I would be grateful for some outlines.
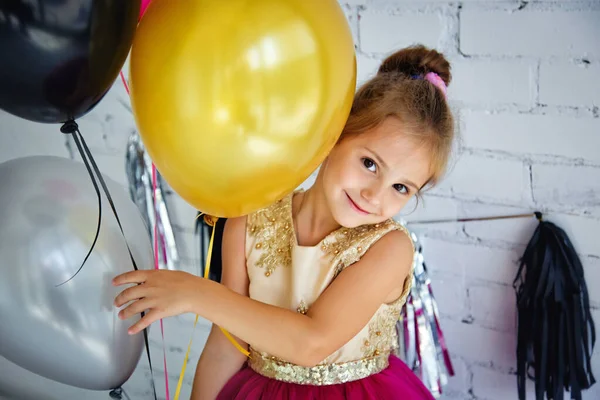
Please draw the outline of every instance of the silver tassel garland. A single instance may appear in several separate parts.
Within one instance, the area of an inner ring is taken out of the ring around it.
[[[454,376],[453,368],[440,325],[438,307],[432,292],[431,283],[424,261],[421,243],[413,232],[411,235],[415,244],[415,252],[413,262],[414,271],[412,278],[412,287],[405,305],[402,310],[397,326],[400,347],[399,348],[400,357],[414,372],[437,399],[441,396],[443,387],[447,384],[449,376]]]
[[[146,152],[138,133],[133,133],[129,138],[126,150],[126,172],[131,197],[138,207],[146,223],[154,244],[155,242],[155,233],[154,228],[157,215],[159,266],[171,270],[178,270],[179,255],[167,204],[164,199],[164,182],[157,170],[157,185],[155,193],[153,193],[152,176],[152,161]]]

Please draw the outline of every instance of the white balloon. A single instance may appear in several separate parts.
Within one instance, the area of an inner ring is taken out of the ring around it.
[[[5,357],[0,357],[0,400],[59,400],[74,399],[97,400],[110,400],[109,392],[103,391],[95,391],[79,388],[54,381],[33,373],[9,361]]]
[[[32,156],[0,163],[0,339],[0,355],[20,366],[51,380],[86,389],[105,390],[121,386],[132,374],[139,360],[143,347],[143,334],[129,335],[126,329],[140,317],[121,321],[113,304],[114,297],[125,287],[114,287],[111,283],[112,277],[134,269],[126,245],[110,206],[102,191],[102,220],[101,229],[93,251],[80,272],[74,277],[90,248],[96,233],[98,214],[98,198],[87,171],[82,163],[65,158],[46,156]],[[122,186],[104,176],[114,202],[133,256],[139,269],[147,269],[153,265],[151,240],[139,211]]]

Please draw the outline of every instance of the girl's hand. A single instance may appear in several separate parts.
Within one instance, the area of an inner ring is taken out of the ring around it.
[[[125,273],[113,278],[113,285],[117,286],[134,283],[138,285],[125,289],[116,297],[114,302],[115,306],[120,307],[130,302],[130,304],[119,312],[119,319],[127,319],[146,310],[149,310],[142,319],[128,329],[128,334],[135,334],[141,331],[152,323],[160,319],[185,313],[191,312],[194,299],[202,290],[203,279],[188,273],[179,271],[153,270],[139,270]]]

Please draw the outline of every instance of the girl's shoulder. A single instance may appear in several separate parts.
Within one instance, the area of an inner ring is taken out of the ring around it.
[[[335,234],[335,239],[326,245],[330,247],[328,250],[339,258],[344,268],[360,260],[375,244],[380,242],[382,238],[386,239],[379,244],[378,251],[384,251],[390,247],[409,245],[414,254],[414,244],[410,234],[406,227],[393,219],[391,218],[378,224],[365,225],[354,228],[344,228]]]
[[[249,224],[256,223],[274,222],[288,220],[291,213],[291,194],[283,198],[276,201],[247,215],[246,219]]]

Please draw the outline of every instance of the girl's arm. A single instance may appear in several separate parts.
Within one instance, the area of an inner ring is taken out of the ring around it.
[[[376,242],[359,261],[344,270],[323,293],[305,315],[286,309],[255,301],[220,284],[179,271],[134,271],[123,274],[114,279],[114,284],[144,283],[124,290],[115,300],[115,305],[120,306],[133,301],[119,316],[124,319],[145,310],[150,310],[144,317],[130,328],[130,333],[137,333],[156,320],[187,312],[196,313],[224,328],[245,342],[277,357],[299,365],[313,366],[324,359],[346,343],[366,325],[380,306],[399,297],[411,266],[413,257],[413,249],[409,238],[402,232],[392,231]],[[235,251],[241,253],[241,248]]]
[[[221,331],[218,326],[213,324],[210,334],[203,350],[197,366],[192,389],[191,400],[206,400],[215,399],[229,379],[240,370],[246,360],[246,356],[233,346]],[[246,217],[227,220],[223,231],[222,250],[222,274],[221,283],[225,287],[241,296],[248,296],[249,281],[246,269],[245,254],[245,229]],[[247,344],[236,338],[239,344],[247,349]]]
[[[346,343],[364,327],[382,304],[396,299],[401,295],[404,282],[409,273],[413,257],[413,247],[406,235],[398,231],[392,231],[379,240],[359,261],[344,270],[333,282],[311,307],[306,315],[282,308],[258,302],[213,282],[205,281],[195,300],[191,305],[193,311],[223,327],[246,342],[272,355],[296,364],[306,366],[314,366]]]

